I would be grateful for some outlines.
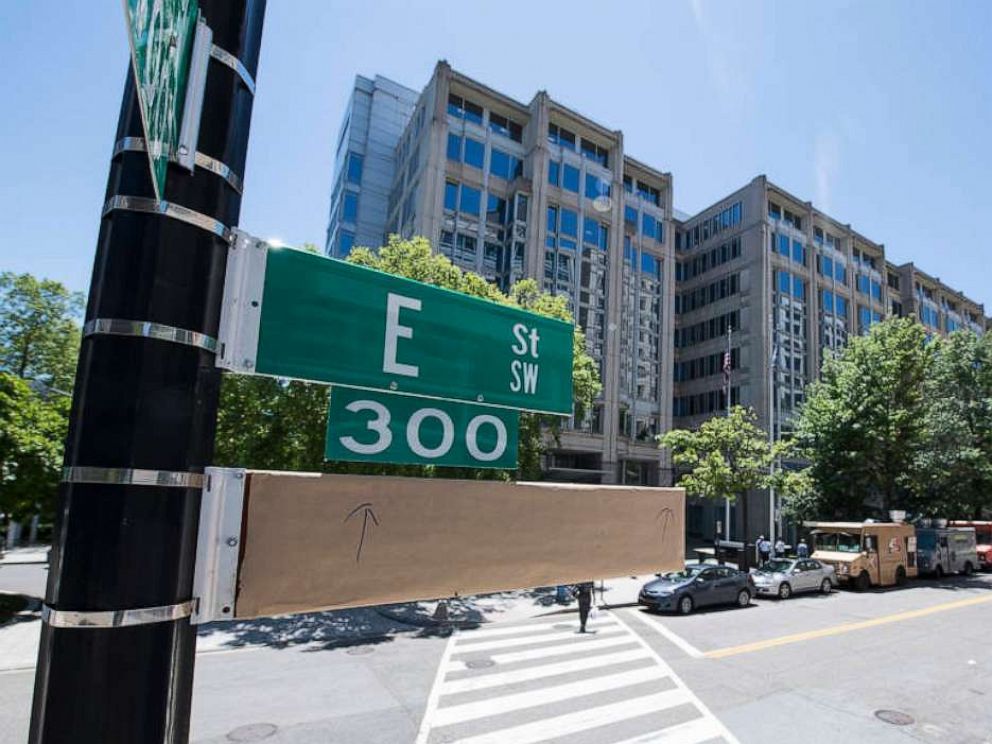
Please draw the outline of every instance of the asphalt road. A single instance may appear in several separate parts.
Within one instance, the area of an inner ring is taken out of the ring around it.
[[[326,621],[270,621],[229,637],[198,655],[192,727],[193,741],[215,744],[232,741],[309,742],[450,742],[465,738],[477,742],[570,741],[590,744],[627,741],[829,742],[992,744],[992,574],[978,577],[914,582],[904,589],[756,601],[750,609],[707,610],[690,617],[657,616],[631,606],[600,614],[596,634],[584,638],[565,626],[575,615],[556,616],[513,625],[500,623],[450,636],[393,626],[372,640],[364,637],[381,626],[358,627],[344,641],[321,630]],[[0,744],[25,742],[33,677],[31,670],[0,672]],[[889,710],[906,725],[887,724],[877,716]]]

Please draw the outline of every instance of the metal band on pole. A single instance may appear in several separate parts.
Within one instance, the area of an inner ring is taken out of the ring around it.
[[[236,72],[253,95],[255,94],[255,82],[251,75],[239,59],[234,55],[214,44],[210,50],[210,56]]]
[[[207,476],[202,473],[126,468],[108,468],[84,466],[64,467],[62,481],[66,483],[74,483],[189,488],[203,488],[207,483]]]
[[[202,333],[158,323],[143,321],[103,318],[96,318],[86,322],[81,333],[85,337],[93,335],[113,335],[139,337],[147,338],[200,348],[215,353],[217,348],[217,339]]]
[[[179,620],[191,616],[195,607],[195,599],[178,604],[125,610],[84,611],[57,610],[47,605],[42,605],[41,620],[52,627],[65,628],[116,628]]]
[[[221,177],[234,189],[240,194],[243,192],[243,182],[241,177],[228,166],[222,162],[199,151],[194,156],[196,166],[209,171]],[[147,152],[147,144],[144,138],[138,137],[125,137],[115,142],[112,158],[124,152]],[[179,163],[179,159],[176,153],[170,151],[169,158],[171,162]]]
[[[230,240],[231,231],[228,227],[219,221],[208,216],[177,204],[165,201],[159,201],[153,198],[119,195],[115,195],[106,202],[103,209],[104,216],[115,210],[119,210],[158,214],[199,227],[227,240]]]

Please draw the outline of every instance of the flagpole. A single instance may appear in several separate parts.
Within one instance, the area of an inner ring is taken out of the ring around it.
[[[769,317],[770,322],[769,335],[771,350],[769,358],[769,427],[768,431],[769,445],[773,448],[775,441],[775,405],[774,384],[775,368],[778,356],[775,341],[774,309]],[[774,487],[769,486],[769,539],[775,540],[776,525],[775,512],[776,495]],[[769,465],[769,474],[774,475],[775,465],[773,457]]]
[[[725,389],[726,389],[725,400],[726,415],[729,417],[731,409],[731,376],[732,372],[730,367],[732,335],[733,330],[732,324],[728,323],[727,338],[727,355],[725,358],[724,367]],[[730,503],[729,496],[725,497],[724,522],[724,539],[729,542],[731,533],[730,522]]]

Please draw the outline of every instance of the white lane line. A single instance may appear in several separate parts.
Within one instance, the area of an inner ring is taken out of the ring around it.
[[[658,619],[644,614],[638,616],[644,620],[667,640],[679,648],[689,656],[693,658],[704,658],[705,654],[690,643],[672,631]]]
[[[442,695],[480,690],[523,682],[606,666],[647,659],[654,659],[640,648],[616,653],[589,657],[580,657],[572,660],[505,672],[499,672],[442,682]]]
[[[482,627],[464,631],[460,631],[461,635],[460,644],[475,638],[483,638],[487,639],[502,636],[507,636],[517,634],[526,634],[534,631],[558,628],[564,625],[577,629],[579,625],[578,620],[563,619],[553,622],[539,623],[490,628]],[[587,628],[600,628],[607,625],[615,624],[612,619],[604,619],[600,620],[588,620]]]
[[[458,644],[456,653],[469,653],[477,651],[515,647],[535,643],[570,641],[575,641],[579,636],[576,631],[570,630],[554,633],[505,638],[468,644]]]
[[[678,687],[691,699],[704,715],[710,718],[718,725],[721,734],[728,744],[741,744],[738,740],[716,717],[709,709],[684,683],[652,647],[625,622],[617,615],[615,615],[617,622],[635,636],[638,643],[665,668]]]
[[[590,708],[580,711],[551,717],[525,724],[509,727],[481,735],[456,740],[453,744],[536,744],[544,740],[563,736],[649,714],[691,702],[684,689],[675,689],[659,693],[655,693],[623,701]]]
[[[559,643],[551,646],[525,651],[496,654],[489,657],[497,664],[505,664],[564,655],[572,653],[599,650],[635,642],[635,639],[623,635],[618,637],[591,641],[565,644]],[[469,668],[465,661],[453,661],[450,665],[450,670],[460,670]]]
[[[437,708],[441,684],[444,677],[455,642],[457,630],[450,636],[438,665],[433,684],[421,722],[415,744],[426,744],[431,730],[433,716]]]
[[[714,719],[702,717],[658,731],[652,732],[616,743],[614,744],[698,744],[724,735],[722,726]]]
[[[504,695],[470,703],[438,708],[434,711],[433,723],[435,727],[465,722],[470,720],[558,702],[580,696],[593,694],[665,678],[666,674],[664,670],[656,666],[652,666],[590,679],[575,681],[537,690]]]

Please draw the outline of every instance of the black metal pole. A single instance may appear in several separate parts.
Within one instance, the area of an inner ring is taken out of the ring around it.
[[[191,598],[201,488],[175,485],[197,479],[211,459],[220,380],[208,343],[181,330],[216,338],[229,242],[206,226],[163,214],[124,207],[107,210],[102,219],[88,303],[65,457],[67,473],[60,495],[35,687],[30,741],[40,744],[176,743],[188,741],[196,631],[187,617],[115,627],[127,610],[156,607],[182,608]],[[265,0],[199,0],[203,16],[213,32],[213,45],[232,56],[210,60],[197,151],[243,176],[265,4]],[[241,197],[236,181],[202,166],[193,175],[171,164],[163,199],[230,227],[238,224]],[[144,138],[132,74],[128,74],[116,139],[123,148],[112,157],[106,196],[154,197],[146,155],[124,138]],[[144,321],[180,330],[175,341],[143,337],[118,321]],[[145,485],[147,478],[174,485]],[[151,473],[121,472],[115,469],[155,471]]]

